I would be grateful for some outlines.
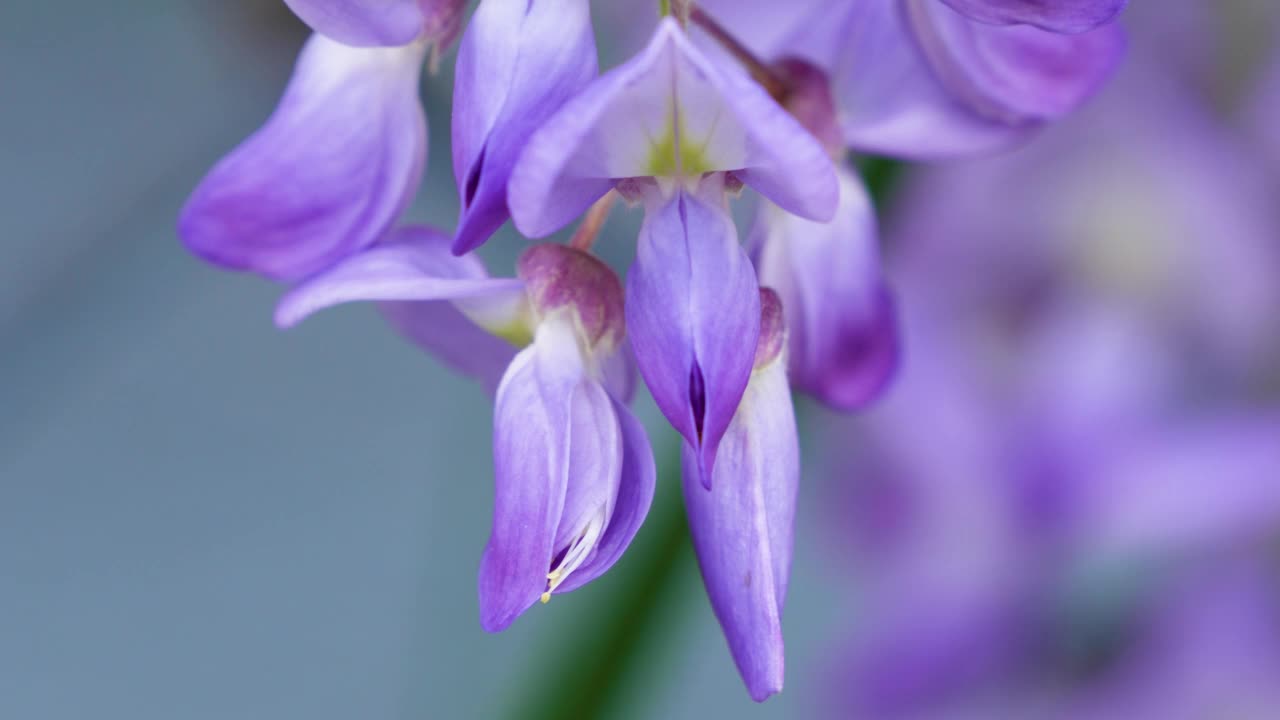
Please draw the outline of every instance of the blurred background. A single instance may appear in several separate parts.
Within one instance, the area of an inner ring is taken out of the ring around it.
[[[269,320],[278,287],[208,267],[186,254],[173,231],[179,206],[210,165],[265,120],[283,88],[306,29],[276,0],[137,0],[113,3],[7,1],[0,14],[0,492],[0,718],[66,718],[893,717],[1280,718],[1280,50],[1277,9],[1265,0],[1135,0],[1126,13],[1132,53],[1115,81],[1084,110],[1014,152],[979,161],[877,173],[886,259],[902,308],[907,353],[899,379],[878,405],[852,419],[800,402],[806,462],[787,615],[788,689],[761,707],[746,698],[700,585],[676,489],[675,438],[646,397],[639,402],[659,458],[659,499],[631,551],[602,580],[532,611],[501,636],[483,634],[476,619],[475,574],[492,507],[489,398],[389,332],[370,308],[342,307],[283,334]],[[450,56],[423,90],[432,124],[430,175],[409,218],[451,226],[457,203],[447,161]],[[638,216],[611,221],[602,251],[625,264]],[[509,234],[492,243],[495,268],[509,262],[523,242]],[[635,33],[602,46],[606,65],[625,57]],[[602,22],[617,5],[597,1]]]

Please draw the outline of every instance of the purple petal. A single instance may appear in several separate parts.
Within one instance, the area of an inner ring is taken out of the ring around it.
[[[531,135],[547,118],[597,75],[596,49],[587,0],[485,0],[473,16],[460,47],[456,71],[453,127],[453,165],[462,207],[454,250],[460,254],[480,246],[508,219],[507,187],[512,168]]]
[[[840,168],[841,204],[832,223],[818,224],[790,214],[769,203],[762,203],[751,244],[760,285],[772,288],[781,296],[789,337],[788,362],[793,385],[839,410],[853,410],[873,400],[884,388],[897,366],[898,352],[896,319],[891,298],[882,278],[874,213],[869,197],[859,178],[848,168]]]
[[[355,49],[316,35],[305,45],[282,101],[265,125],[213,168],[185,204],[178,230],[191,251],[212,262],[232,269],[252,271],[277,280],[294,281],[323,269],[373,243],[394,223],[418,187],[426,152],[426,121],[418,97],[418,81],[425,47],[419,45],[388,49]]]
[[[718,178],[707,178],[699,196],[679,191],[662,205],[652,198],[639,239],[636,261],[629,272],[626,303],[627,323],[639,370],[660,409],[675,428],[698,450],[701,464],[709,472],[713,465],[716,449],[734,413],[751,374],[760,321],[759,293],[754,270],[739,244],[732,218],[727,214]]]
[[[509,197],[513,219],[522,233],[536,238],[547,235],[572,220],[622,178],[683,175],[694,177],[710,171],[731,171],[786,209],[820,220],[831,217],[838,193],[830,160],[820,145],[759,86],[735,69],[719,69],[691,44],[674,20],[663,20],[649,45],[634,58],[600,77],[569,102],[532,136],[511,177]],[[683,167],[690,160],[697,167]]]
[[[556,593],[567,592],[563,583],[577,578],[577,571],[593,558],[611,523],[621,481],[624,453],[622,432],[613,401],[600,383],[582,381],[573,391],[568,439],[569,450],[565,499],[553,546],[553,556],[562,558],[559,563],[551,563],[566,575],[552,591]],[[573,328],[567,322],[561,328],[565,343],[572,343]],[[570,554],[576,545],[582,545],[578,552],[584,559],[580,563],[573,563]],[[574,587],[585,583],[588,579],[576,583]],[[593,525],[599,534],[592,534]]]
[[[286,4],[311,28],[333,40],[352,46],[400,46],[412,42],[423,31],[424,17],[418,0],[285,0]]]
[[[1036,126],[1027,124],[1015,126],[982,117],[951,96],[934,75],[919,50],[898,2],[849,2],[844,23],[830,22],[830,27],[842,29],[837,42],[813,40],[801,35],[800,40],[818,47],[834,47],[833,56],[827,60],[845,139],[853,149],[914,159],[937,159],[992,151],[1015,142]]]
[[[404,228],[395,232],[385,243],[354,256],[295,288],[282,299],[276,310],[276,324],[289,328],[315,311],[347,301],[380,300],[388,320],[403,334],[457,370],[480,379],[492,391],[515,353],[515,347],[478,326],[447,299],[465,302],[468,311],[494,325],[517,322],[518,304],[523,298],[523,286],[518,280],[489,278],[479,260],[473,256],[457,257],[450,252],[450,238],[431,228]]]
[[[629,339],[624,338],[622,344],[616,351],[604,358],[602,382],[613,397],[624,404],[629,405],[634,398],[636,387],[636,376],[637,370],[632,347]]]
[[[481,625],[488,632],[502,631],[538,600],[545,591],[570,477],[573,398],[578,387],[583,384],[584,370],[576,344],[561,323],[548,323],[540,328],[534,344],[519,353],[503,378],[496,396],[494,422],[495,498],[492,531],[482,558],[479,579]]]
[[[495,279],[488,276],[478,258],[472,256],[458,257],[449,252],[447,241],[439,232],[429,228],[405,228],[397,232],[386,242],[347,259],[339,264],[299,285],[284,296],[277,307],[275,317],[278,326],[285,328],[293,326],[314,312],[334,305],[355,301],[437,301],[441,300],[476,301],[490,300],[509,306],[523,295],[523,283],[515,279]]]
[[[601,539],[593,557],[582,565],[562,583],[556,592],[568,592],[584,585],[605,572],[616,562],[629,545],[645,518],[652,502],[656,483],[656,471],[652,451],[643,426],[624,404],[614,401],[613,407],[622,431],[623,453],[620,484],[608,527]]]
[[[957,11],[981,22],[995,24],[1029,24],[1046,30],[1063,33],[1077,33],[1086,31],[1113,20],[1126,4],[1128,0],[942,0]]]
[[[909,22],[925,58],[945,88],[979,114],[1007,124],[1057,118],[1069,113],[1093,95],[1112,74],[1127,47],[1124,31],[1117,23],[1075,35],[1059,34],[1027,25],[997,26],[973,21],[934,0],[908,0],[906,5]]]
[[[756,372],[728,431],[722,441],[711,490],[699,482],[696,452],[686,444],[684,455],[684,493],[694,544],[707,592],[728,641],[734,659],[753,699],[760,702],[782,689],[784,661],[781,619],[789,575],[799,470],[798,439],[784,365],[777,361]]]

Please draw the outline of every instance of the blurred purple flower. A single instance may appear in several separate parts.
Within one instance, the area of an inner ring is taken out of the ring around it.
[[[1240,376],[1266,357],[1271,319],[1280,309],[1280,285],[1274,281],[1280,249],[1271,239],[1277,232],[1268,177],[1259,164],[1177,80],[1161,74],[1159,67],[1134,61],[1104,100],[1020,151],[959,166],[934,168],[916,175],[900,195],[897,224],[906,293],[929,291],[946,297],[942,304],[963,315],[978,307],[1001,313],[1008,331],[1035,326],[1042,312],[1084,296],[1121,309],[1146,331],[1200,352],[1194,359],[1221,374]],[[993,196],[1022,212],[1004,212],[988,201]],[[1194,358],[1186,354],[1172,357],[1182,363]]]
[[[1128,0],[942,0],[948,5],[972,19],[993,24],[1029,24],[1055,32],[1072,33],[1087,31],[1112,20],[1126,4]]]
[[[1034,130],[1073,111],[1100,88],[1118,64],[1125,47],[1124,31],[1112,19],[1124,3],[1115,0],[1048,3],[986,0],[906,0],[803,2],[782,18],[764,11],[741,12],[728,0],[714,0],[702,3],[766,58],[796,57],[812,62],[832,75],[845,140],[852,149],[914,159],[949,157],[993,150],[1011,144]]]
[[[1102,720],[1143,717],[1177,720],[1212,717],[1265,718],[1272,716],[1280,701],[1276,678],[1280,676],[1280,594],[1276,569],[1270,558],[1245,557],[1175,575],[1163,584],[1158,595],[1141,607],[1128,643],[1091,686],[1067,703],[1060,717],[1084,717]]]
[[[1276,662],[1274,627],[1258,642],[1244,628],[1264,629],[1248,602],[1208,611],[1220,630],[1176,638],[1217,601],[1196,597],[1168,621],[1147,622],[1152,599],[1169,593],[1166,578],[1179,576],[1179,593],[1218,582],[1217,567],[1264,558],[1280,524],[1280,408],[1255,396],[1275,361],[1276,247],[1266,176],[1171,79],[1133,64],[1111,96],[1015,155],[917,174],[899,197],[894,280],[901,293],[908,354],[895,390],[878,410],[855,427],[832,430],[832,465],[846,500],[833,509],[853,552],[864,616],[836,665],[833,717],[847,717],[855,708],[875,717],[1190,717],[1232,708],[1228,687],[1256,694]],[[1252,594],[1276,573],[1262,565],[1244,574]],[[1233,671],[1209,672],[1215,662]]]

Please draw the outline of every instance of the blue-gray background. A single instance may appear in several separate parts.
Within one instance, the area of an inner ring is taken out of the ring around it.
[[[185,253],[172,230],[181,201],[211,164],[265,119],[283,87],[304,31],[280,4],[271,0],[137,0],[130,2],[7,0],[0,9],[0,606],[0,719],[365,718],[522,717],[522,697],[564,681],[556,671],[581,638],[579,618],[613,596],[614,576],[536,609],[501,636],[485,635],[477,623],[474,578],[491,504],[488,401],[478,386],[459,380],[393,335],[368,308],[342,308],[282,334],[269,321],[277,289],[258,279],[216,271]],[[639,670],[623,680],[615,708],[627,717],[803,717],[841,611],[819,570],[828,550],[801,524],[788,615],[788,690],[763,707],[746,699],[684,546],[670,586],[653,642],[644,645]],[[427,80],[432,129],[431,175],[412,217],[450,224],[456,212],[447,154],[447,77]],[[642,407],[660,453],[671,453],[672,439],[646,400]],[[659,494],[678,493],[676,477],[659,477]],[[574,717],[572,685],[564,687],[564,717]],[[655,542],[642,530],[638,547]]]

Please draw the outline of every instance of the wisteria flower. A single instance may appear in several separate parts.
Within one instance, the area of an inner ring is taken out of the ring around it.
[[[196,188],[182,212],[178,231],[192,252],[229,269],[250,271],[285,282],[300,280],[370,245],[390,229],[417,190],[426,158],[426,120],[417,91],[426,45],[421,43],[391,48],[353,48],[315,34],[303,50],[281,103],[264,127],[219,162]]]
[[[727,637],[731,652],[753,699],[761,701],[783,689],[784,649],[781,621],[789,577],[800,464],[798,441],[787,378],[785,317],[778,297],[772,290],[761,289],[761,328],[751,377],[742,400],[722,440],[719,457],[709,489],[700,481],[698,456],[688,443],[684,454],[684,493],[694,544],[710,601]]]
[[[613,356],[623,350],[622,288],[614,272],[586,253],[557,245],[534,246],[520,258],[518,279],[489,279],[472,256],[453,257],[449,239],[432,230],[414,229],[353,257],[292,290],[281,302],[276,321],[288,327],[320,308],[354,300],[396,301],[409,314],[420,308],[438,318],[436,305],[446,303],[488,332],[524,346],[509,362],[496,389],[494,434],[495,500],[492,534],[482,558],[479,587],[482,625],[489,631],[501,631],[538,600],[582,586],[611,567],[630,543],[646,514],[654,492],[655,468],[645,431],[624,404],[625,383],[614,373]],[[469,346],[457,350],[471,351],[482,369],[491,366],[484,347]],[[467,342],[471,336],[445,335],[433,343]]]

